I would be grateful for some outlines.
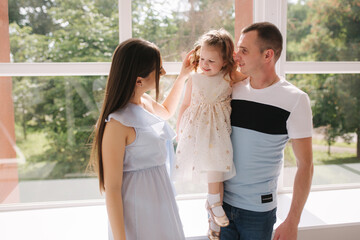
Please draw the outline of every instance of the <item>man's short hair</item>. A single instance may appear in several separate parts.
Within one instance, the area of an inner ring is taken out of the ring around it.
[[[282,50],[283,40],[282,35],[280,31],[274,24],[267,22],[257,22],[259,23],[254,23],[246,27],[242,30],[242,34],[247,33],[251,31],[257,31],[258,35],[258,42],[261,53],[262,52],[268,49],[272,49],[274,52],[275,61],[277,61],[279,58],[281,54]]]

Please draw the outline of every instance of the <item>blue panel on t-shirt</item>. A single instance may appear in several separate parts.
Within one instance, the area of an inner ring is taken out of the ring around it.
[[[232,139],[234,155],[234,162],[237,173],[235,177],[229,180],[224,183],[225,192],[224,197],[224,201],[236,207],[254,211],[268,211],[276,208],[276,196],[277,180],[282,166],[283,152],[284,147],[288,140],[287,134],[267,134],[252,130],[233,126],[231,138]],[[272,199],[267,197],[272,193]]]

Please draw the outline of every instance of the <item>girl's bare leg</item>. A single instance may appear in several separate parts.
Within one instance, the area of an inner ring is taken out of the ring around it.
[[[220,184],[223,184],[219,182],[215,182],[217,183],[208,183],[208,193],[211,194],[216,194],[220,193]]]

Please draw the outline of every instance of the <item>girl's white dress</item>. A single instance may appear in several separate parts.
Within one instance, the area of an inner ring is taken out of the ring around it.
[[[208,183],[219,182],[229,179],[236,174],[233,162],[233,154],[232,145],[230,137],[231,131],[230,117],[231,109],[230,105],[232,89],[228,81],[225,80],[222,71],[218,74],[210,77],[199,73],[191,73],[192,83],[191,103],[189,107],[185,110],[180,121],[178,133],[178,143],[176,153],[176,160],[174,172],[174,181],[188,181]]]

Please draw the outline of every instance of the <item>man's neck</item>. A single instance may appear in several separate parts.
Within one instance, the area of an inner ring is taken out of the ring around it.
[[[250,76],[250,83],[252,88],[257,89],[263,89],[269,87],[279,81],[279,77],[277,75],[275,71],[274,71],[267,73],[263,72],[259,74]]]

